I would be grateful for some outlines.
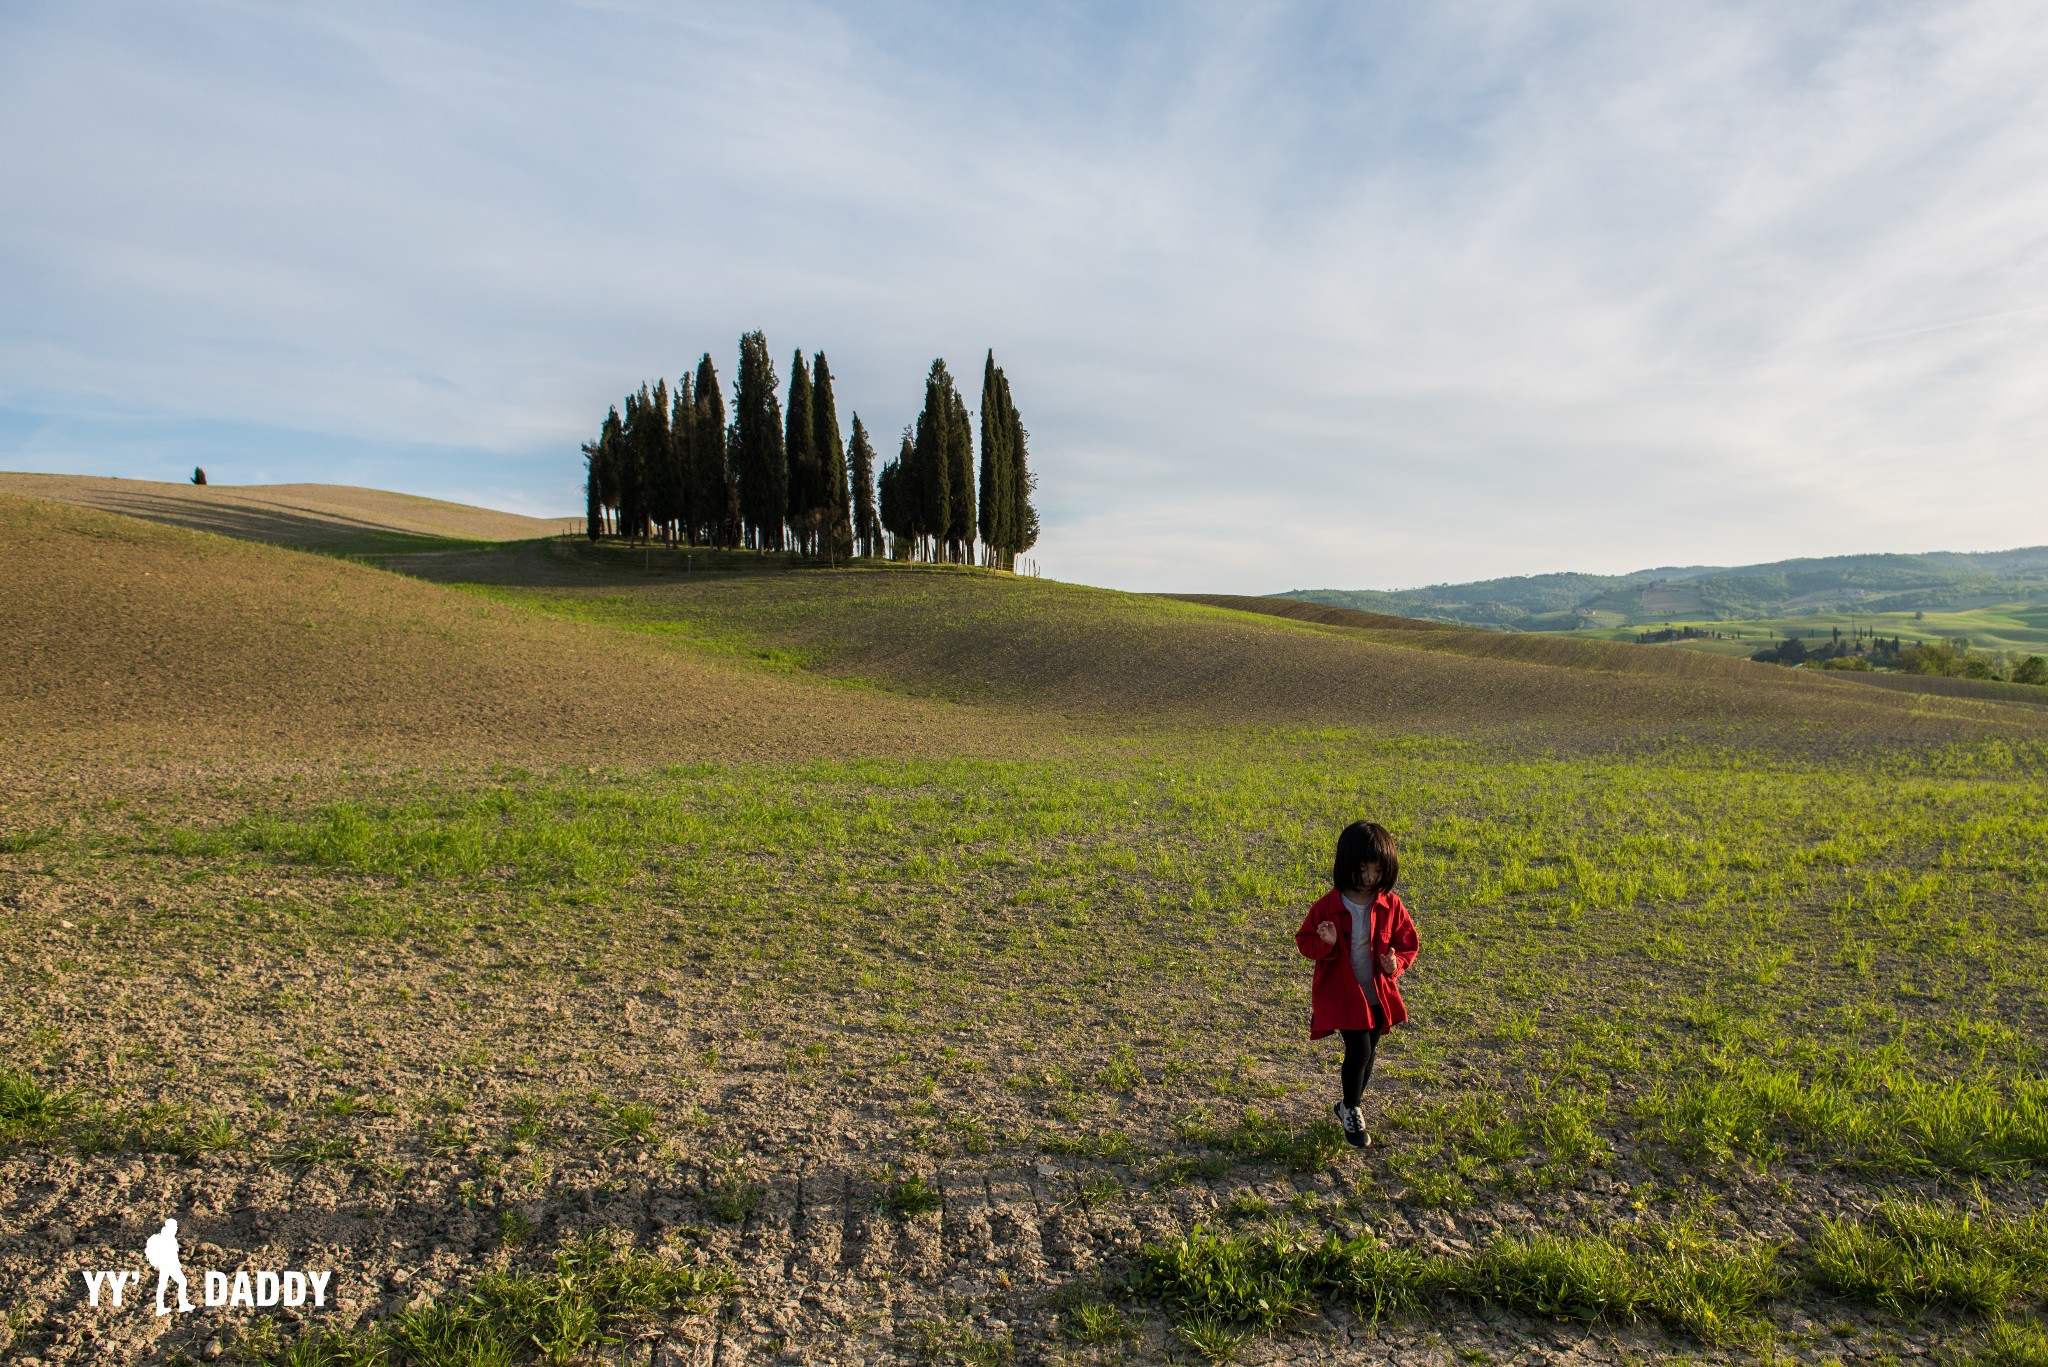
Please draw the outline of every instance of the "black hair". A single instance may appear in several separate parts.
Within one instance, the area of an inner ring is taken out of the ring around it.
[[[1375,862],[1381,869],[1381,879],[1374,892],[1390,892],[1398,881],[1399,857],[1393,837],[1385,827],[1375,822],[1357,821],[1347,826],[1339,836],[1332,865],[1331,882],[1336,889],[1364,891],[1358,884],[1364,865]]]

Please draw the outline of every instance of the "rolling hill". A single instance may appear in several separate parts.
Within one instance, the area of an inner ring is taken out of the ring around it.
[[[69,505],[0,495],[0,733],[21,752],[88,748],[129,753],[265,753],[279,757],[424,755],[616,761],[997,752],[1131,726],[1342,726],[1405,734],[1457,732],[1598,743],[1665,732],[1926,738],[1990,727],[2034,734],[2048,728],[2041,709],[1892,695],[1851,680],[1606,643],[1455,629],[1275,600],[1174,600],[947,567],[865,564],[831,571],[779,557],[637,549],[572,539],[403,541],[376,566]],[[488,526],[441,513],[443,528]]]
[[[570,619],[722,650],[771,654],[804,672],[914,695],[1093,722],[1189,725],[1351,726],[1408,733],[1450,731],[1589,737],[1668,728],[1760,727],[1902,736],[1928,734],[1961,721],[1930,700],[1899,698],[1837,678],[1618,644],[1435,628],[1401,619],[1373,619],[1374,629],[1239,610],[1264,600],[1181,601],[950,567],[867,564],[831,571],[748,555],[688,555],[560,540],[390,558],[386,563],[451,584],[487,585],[498,600]],[[2037,708],[1993,713],[2028,731],[2046,724]]]
[[[240,486],[200,485],[85,476],[0,472],[0,493],[83,506],[195,530],[301,548],[344,551],[389,550],[446,541],[501,541],[548,536],[581,529],[581,518],[538,518],[381,490],[322,484]]]
[[[1273,597],[1467,625],[1528,631],[1563,631],[1687,622],[1748,621],[1842,611],[1869,614],[1963,611],[2016,603],[2048,603],[2048,546],[1989,553],[1879,554],[1791,560],[1739,567],[1667,567],[1611,576],[1566,573],[1507,578],[1395,591],[1300,589]]]
[[[420,755],[626,762],[667,759],[976,752],[1013,745],[1017,731],[1008,719],[747,668],[732,660],[540,614],[344,560],[176,528],[90,509],[0,494],[0,737],[12,755],[87,749],[138,756],[225,752],[292,757]]]

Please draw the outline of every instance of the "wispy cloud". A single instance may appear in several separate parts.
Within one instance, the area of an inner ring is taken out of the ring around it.
[[[2048,20],[2027,4],[1618,7],[1600,5],[670,6],[280,7],[21,6],[0,14],[0,143],[11,191],[0,225],[0,462],[169,476],[219,433],[223,479],[398,472],[410,489],[575,507],[578,445],[618,391],[763,326],[778,349],[827,348],[848,406],[884,435],[910,420],[932,354],[966,373],[991,345],[1012,375],[1042,473],[1048,573],[1123,586],[1253,591],[1302,585],[1385,586],[1559,568],[1614,569],[1862,549],[1972,548],[2048,541],[2048,388]]]

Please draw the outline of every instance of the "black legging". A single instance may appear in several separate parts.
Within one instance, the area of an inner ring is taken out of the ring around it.
[[[1344,1047],[1344,1054],[1341,1070],[1344,1104],[1355,1109],[1359,1104],[1364,1089],[1370,1079],[1375,1060],[1377,1040],[1383,1032],[1379,1029],[1341,1030]]]

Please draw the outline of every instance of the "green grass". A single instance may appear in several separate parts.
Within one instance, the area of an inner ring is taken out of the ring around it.
[[[1976,1176],[2031,1165],[2048,1165],[2048,1078],[1982,1073],[1957,1080],[1919,1078],[1888,1057],[1842,1054],[1807,1072],[1751,1057],[1724,1061],[1712,1076],[1658,1089],[1642,1101],[1638,1112],[1690,1158],[1727,1160],[1741,1155],[1767,1164],[1792,1152],[1862,1170],[1902,1173],[1944,1171]]]
[[[1835,611],[1774,617],[1723,620],[1675,618],[1669,622],[1600,628],[1568,633],[1583,638],[1634,642],[1642,632],[1687,627],[1720,634],[1720,638],[1663,643],[1659,648],[1697,650],[1746,657],[1791,633],[1823,642],[1838,628],[1846,640],[1858,631],[1912,644],[1966,638],[1974,651],[2048,655],[2048,603],[2017,602],[1965,610],[1870,613]]]
[[[485,1272],[467,1294],[404,1310],[370,1332],[314,1332],[265,1357],[277,1367],[362,1367],[398,1360],[420,1367],[479,1367],[531,1363],[563,1364],[581,1359],[604,1343],[616,1341],[619,1328],[691,1309],[706,1310],[737,1286],[730,1271],[684,1264],[593,1238],[574,1243],[557,1252],[552,1270]]]
[[[1867,1221],[1827,1220],[1813,1242],[1812,1255],[1816,1278],[1827,1288],[1898,1313],[1922,1306],[1941,1306],[1987,1313],[2048,1296],[2048,1210],[2017,1218],[2004,1217],[1988,1207],[1973,1210],[1912,1201],[1888,1201]]]
[[[922,1174],[911,1174],[893,1181],[888,1185],[883,1198],[885,1206],[900,1218],[911,1219],[938,1211],[943,1205],[942,1197],[936,1186]]]
[[[1327,1303],[1344,1303],[1375,1319],[1449,1297],[1480,1302],[1534,1316],[1618,1322],[1648,1319],[1707,1342],[1751,1342],[1767,1334],[1762,1307],[1791,1284],[1769,1244],[1729,1245],[1680,1220],[1606,1236],[1503,1238],[1471,1254],[1427,1256],[1409,1249],[1383,1247],[1369,1236],[1317,1238],[1279,1224],[1258,1232],[1229,1234],[1203,1231],[1144,1249],[1131,1283],[1134,1293],[1166,1304],[1192,1324],[1272,1330]]]
[[[1958,1356],[1958,1361],[1966,1367],[2048,1367],[2048,1334],[2039,1322],[2000,1319],[1991,1324],[1978,1343]]]

